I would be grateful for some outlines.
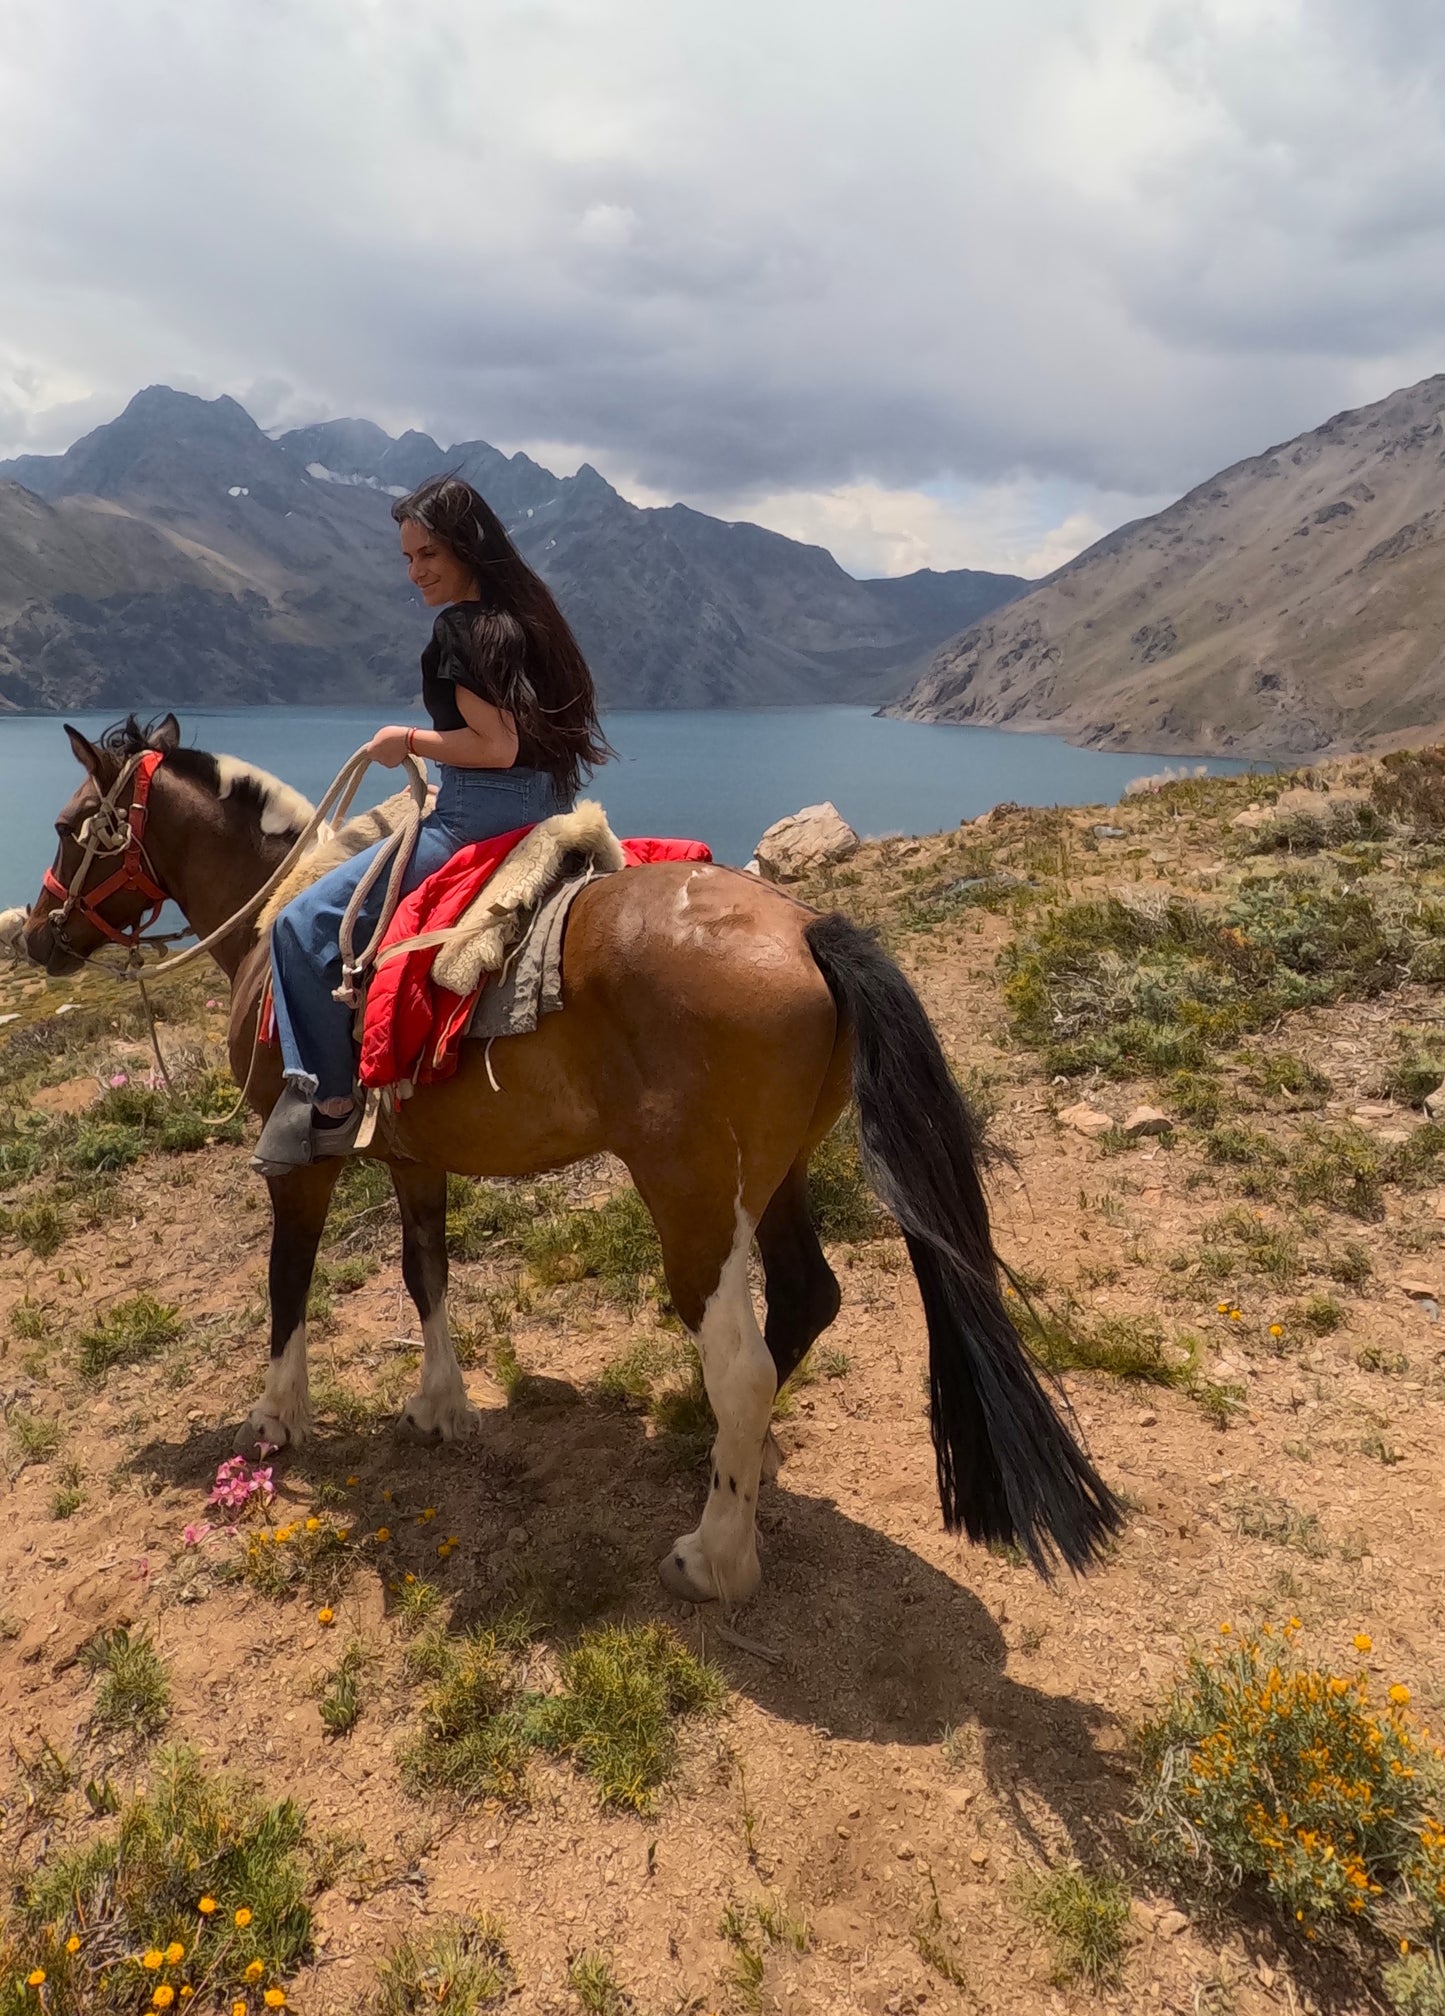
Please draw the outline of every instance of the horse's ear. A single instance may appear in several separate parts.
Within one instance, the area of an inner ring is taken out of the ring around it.
[[[149,739],[152,747],[168,755],[179,745],[181,732],[179,722],[173,712],[169,712],[152,730]]]
[[[65,724],[65,731],[76,759],[93,778],[98,776],[102,763],[102,752],[77,729],[69,724]]]

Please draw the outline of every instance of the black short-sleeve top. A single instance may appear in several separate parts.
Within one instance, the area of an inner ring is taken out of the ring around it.
[[[492,706],[511,712],[516,677],[525,671],[526,637],[517,619],[478,602],[452,604],[437,615],[431,639],[421,655],[422,701],[435,729],[444,732],[468,726],[457,699],[456,688],[462,685]],[[516,767],[541,767],[538,751],[520,730]],[[473,629],[478,617],[486,617],[492,649],[479,651]]]

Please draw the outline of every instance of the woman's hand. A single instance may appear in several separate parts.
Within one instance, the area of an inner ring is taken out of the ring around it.
[[[407,738],[409,730],[406,726],[390,725],[378,729],[366,746],[366,752],[373,761],[387,768],[399,767],[407,754]]]

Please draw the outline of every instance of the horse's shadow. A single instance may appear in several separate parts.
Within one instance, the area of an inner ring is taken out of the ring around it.
[[[748,1639],[780,1656],[774,1662],[718,1640],[710,1608],[695,1615],[735,1687],[778,1717],[848,1739],[890,1744],[935,1745],[947,1729],[977,1758],[992,1790],[1042,1852],[1036,1821],[1045,1808],[1083,1859],[1121,1852],[1127,1791],[1118,1725],[1106,1709],[1063,1693],[1048,1694],[1008,1676],[1003,1633],[987,1608],[968,1588],[830,1502],[788,1490],[786,1466],[777,1484],[764,1489],[758,1510],[764,1589],[733,1623]],[[325,1434],[277,1465],[277,1518],[314,1493],[355,1506],[363,1532],[387,1526],[392,1537],[367,1555],[390,1606],[407,1571],[445,1586],[457,1626],[481,1622],[520,1602],[544,1629],[565,1634],[591,1621],[648,1617],[683,1623],[688,1615],[663,1594],[654,1564],[679,1531],[695,1523],[706,1474],[679,1445],[646,1435],[641,1415],[554,1380],[522,1404],[483,1413],[481,1434],[470,1444],[426,1450],[392,1435]],[[219,1431],[144,1447],[132,1467],[180,1487],[204,1489],[231,1444]],[[436,1546],[453,1535],[462,1543],[441,1568]]]

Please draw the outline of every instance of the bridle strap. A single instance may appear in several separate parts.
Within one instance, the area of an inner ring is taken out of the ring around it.
[[[129,760],[82,829],[85,852],[68,887],[48,868],[43,879],[43,890],[59,900],[59,909],[52,915],[52,928],[59,933],[74,912],[111,942],[135,950],[158,917],[169,895],[154,878],[144,844],[149,812],[149,798],[154,776],[164,759],[163,751],[148,750]],[[138,893],[150,907],[130,928],[118,928],[100,913],[100,905],[118,893]],[[119,866],[99,885],[87,889],[86,882],[95,859],[123,854]],[[123,821],[119,816],[119,796],[134,779],[132,799]]]

